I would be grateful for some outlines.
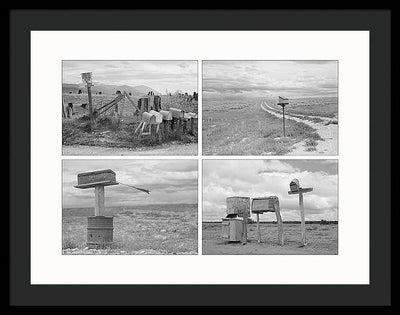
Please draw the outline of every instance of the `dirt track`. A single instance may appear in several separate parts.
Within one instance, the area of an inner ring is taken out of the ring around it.
[[[337,125],[334,124],[324,125],[328,122],[332,120],[326,117],[316,116],[312,116],[312,118],[318,118],[323,120],[322,122],[318,123],[313,122],[308,120],[293,116],[289,114],[285,114],[285,118],[289,119],[306,124],[315,129],[316,129],[317,133],[325,140],[321,141],[322,140],[317,141],[316,151],[306,151],[305,141],[300,142],[294,145],[291,151],[288,155],[338,155],[338,130]],[[261,109],[279,118],[283,116],[265,102],[261,102]]]
[[[118,156],[138,156],[157,155],[161,156],[166,155],[168,156],[171,155],[188,156],[197,155],[197,143],[182,144],[172,143],[168,143],[157,146],[134,149],[126,148],[105,147],[97,146],[75,145],[63,145],[63,155],[89,155]]]

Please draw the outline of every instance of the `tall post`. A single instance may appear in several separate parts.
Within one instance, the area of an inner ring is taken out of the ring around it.
[[[247,208],[243,213],[243,242],[244,244],[247,243]]]
[[[258,243],[261,243],[261,237],[260,226],[259,217],[259,213],[257,211],[257,223],[258,239]]]
[[[303,194],[301,193],[299,193],[299,203],[301,218],[301,228],[302,244],[305,246],[307,244],[306,242],[306,238],[305,221],[305,215],[303,199]]]
[[[285,106],[284,105],[282,106],[283,112],[283,134],[285,138]]]
[[[104,186],[102,185],[96,185],[95,188],[95,216],[100,216],[103,212],[104,214]]]
[[[283,226],[282,218],[280,212],[280,208],[279,203],[275,205],[274,206],[277,220],[278,228],[278,237],[280,245],[283,246],[284,244]]]
[[[89,113],[90,121],[92,129],[94,125],[93,108],[92,103],[91,86],[90,84],[87,85],[88,97]]]

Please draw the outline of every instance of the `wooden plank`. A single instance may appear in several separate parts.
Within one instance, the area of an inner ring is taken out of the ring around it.
[[[305,222],[305,215],[303,199],[303,195],[301,192],[299,195],[299,203],[301,218],[301,229],[302,243],[304,247],[306,244],[306,239]]]
[[[288,194],[291,195],[296,194],[300,194],[309,192],[313,191],[313,188],[300,188],[299,190],[295,191],[288,191]]]
[[[255,214],[257,215],[257,223],[258,239],[258,243],[261,243],[261,235],[260,226],[259,217],[259,213]]]
[[[279,203],[275,204],[275,212],[277,220],[278,228],[278,241],[282,247],[284,245],[284,241],[283,226],[283,222],[281,216]]]

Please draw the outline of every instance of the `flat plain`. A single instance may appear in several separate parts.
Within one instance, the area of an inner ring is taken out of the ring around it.
[[[106,208],[104,216],[114,216],[114,243],[103,249],[89,249],[86,245],[86,231],[87,217],[94,214],[93,208],[67,208],[63,209],[62,221],[62,254],[83,255],[99,254],[102,255],[139,255],[144,254],[149,255],[153,254],[164,255],[192,255],[197,254],[197,204],[161,204],[157,205],[133,206]]]
[[[255,98],[227,100],[203,99],[203,154],[208,155],[337,155],[338,121],[338,113],[337,98],[305,98],[291,100],[290,105],[285,108],[285,123],[286,137],[283,136],[282,109],[274,100]]]
[[[338,224],[326,224],[314,223],[306,224],[306,228],[307,246],[302,246],[301,241],[300,223],[284,223],[283,227],[284,231],[285,245],[281,246],[278,242],[278,229],[276,224],[264,222],[260,223],[261,237],[261,244],[257,240],[257,227],[255,223],[248,224],[248,241],[245,245],[240,242],[229,242],[221,236],[221,222],[203,222],[203,234],[202,245],[203,255],[338,255]]]

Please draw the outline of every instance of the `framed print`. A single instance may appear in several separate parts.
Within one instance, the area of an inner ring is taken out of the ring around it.
[[[10,15],[10,197],[10,305],[390,305],[391,254],[390,245],[390,83],[390,11],[192,10],[56,11],[11,10]],[[250,299],[231,299],[241,289]]]

